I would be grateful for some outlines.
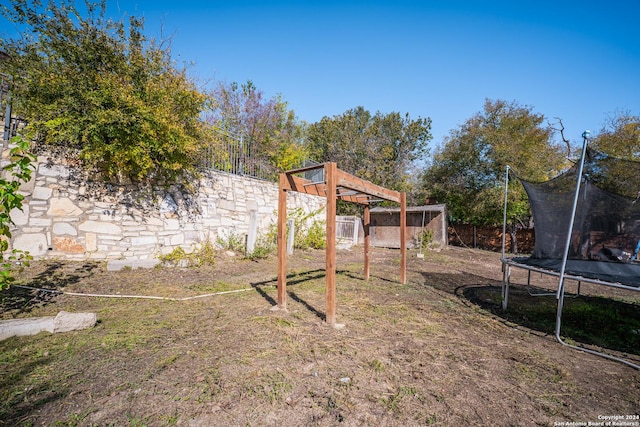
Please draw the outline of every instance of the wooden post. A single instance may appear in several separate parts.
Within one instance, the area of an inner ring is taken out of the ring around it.
[[[406,193],[403,191],[400,195],[400,234],[401,262],[400,281],[402,284],[406,284],[406,266],[407,262],[406,253]]]
[[[370,209],[369,205],[364,205],[364,216],[363,220],[364,224],[364,280],[369,280],[370,272],[370,256],[369,252],[370,238]]]
[[[278,227],[277,240],[278,262],[278,277],[277,300],[277,305],[279,309],[286,309],[286,263],[287,259],[286,246],[286,214],[287,206],[286,201],[287,193],[284,188],[286,183],[286,174],[282,173],[279,177],[278,213]]]
[[[336,163],[330,162],[325,165],[326,195],[327,204],[326,207],[326,251],[325,255],[326,259],[326,323],[332,326],[336,326],[336,318],[335,314],[336,308],[336,213],[337,169]]]

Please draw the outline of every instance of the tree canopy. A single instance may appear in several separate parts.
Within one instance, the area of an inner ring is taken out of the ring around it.
[[[195,169],[199,144],[205,134],[200,115],[207,104],[207,98],[187,75],[186,70],[177,68],[171,58],[169,48],[147,40],[143,34],[143,20],[131,17],[127,26],[123,21],[113,21],[105,18],[106,2],[85,1],[82,14],[71,1],[49,2],[46,7],[36,0],[11,0],[11,6],[1,6],[4,18],[24,28],[19,39],[0,39],[0,49],[9,54],[7,64],[13,80],[13,98],[17,100],[17,112],[28,121],[28,131],[40,144],[74,149],[86,166],[103,174],[105,178],[138,180],[162,177],[172,177]]]
[[[620,112],[608,118],[602,129],[594,138],[591,144],[594,148],[609,155],[624,159],[637,160],[640,156],[640,116],[635,116],[627,112]]]
[[[448,210],[453,220],[478,225],[492,225],[503,224],[503,184],[507,164],[520,178],[536,181],[548,179],[561,170],[565,162],[561,146],[553,141],[554,131],[549,125],[544,125],[544,116],[533,112],[531,107],[521,106],[514,102],[509,103],[502,100],[486,100],[483,111],[476,114],[459,127],[453,130],[434,154],[431,165],[423,176],[423,184],[428,194],[441,202],[447,203]],[[509,190],[509,209],[508,216],[511,223],[521,220],[528,215],[528,203],[523,188],[512,179]]]
[[[220,143],[226,140],[230,135],[237,139],[242,138],[248,152],[253,156],[266,161],[278,170],[287,170],[299,166],[306,157],[306,153],[301,144],[303,126],[297,121],[293,111],[288,109],[287,103],[279,96],[268,98],[250,80],[243,84],[218,82],[212,93],[212,97],[215,101],[214,106],[207,116],[206,121],[218,131],[213,133],[213,143]]]
[[[431,119],[425,118],[411,119],[407,113],[403,118],[398,112],[386,114],[378,112],[374,115],[360,106],[333,117],[325,117],[319,122],[310,125],[307,130],[306,146],[313,159],[322,162],[329,161],[336,162],[339,168],[357,176],[388,188],[400,191],[408,191],[413,188],[411,180],[415,174],[414,166],[419,162],[425,162],[429,152],[428,143],[431,139]]]

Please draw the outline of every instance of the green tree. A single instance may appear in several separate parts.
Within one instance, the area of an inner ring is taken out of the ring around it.
[[[552,176],[562,169],[565,163],[562,147],[553,141],[554,131],[550,126],[544,124],[544,116],[533,112],[531,108],[521,106],[514,102],[486,100],[483,112],[478,113],[456,129],[452,130],[442,146],[434,154],[431,165],[423,176],[423,184],[427,194],[446,204],[452,220],[456,222],[480,225],[497,225],[503,222],[503,187],[505,171],[507,164],[521,178],[534,181],[542,181]],[[523,187],[515,180],[510,180],[508,221],[514,233],[516,223],[525,221],[529,214],[529,206]]]
[[[66,155],[77,155],[90,170],[101,172],[104,178],[143,180],[153,178],[174,178],[182,173],[195,170],[198,159],[199,145],[205,130],[200,114],[207,104],[207,97],[199,91],[184,69],[176,68],[170,56],[170,50],[144,38],[142,20],[132,17],[127,25],[121,21],[112,21],[105,17],[106,4],[104,0],[96,3],[86,0],[82,14],[71,1],[49,2],[46,7],[36,0],[12,0],[10,6],[2,6],[2,16],[23,28],[20,38],[0,40],[0,48],[9,55],[7,63],[13,78],[13,96],[17,101],[17,112],[27,119],[29,135],[52,149],[69,149]]]
[[[398,112],[384,114],[378,112],[374,115],[360,106],[333,117],[325,117],[319,122],[309,125],[306,136],[306,145],[312,158],[322,162],[336,162],[339,168],[347,172],[382,186],[399,191],[406,191],[411,193],[414,188],[412,178],[415,174],[415,166],[426,161],[429,152],[428,143],[431,139],[431,119],[425,118],[411,119],[407,113],[403,118]]]
[[[623,159],[636,160],[640,157],[640,116],[635,116],[627,112],[620,112],[608,118],[605,124],[601,130],[592,140],[591,145],[594,148],[609,155]]]
[[[15,249],[9,250],[9,241],[11,237],[11,226],[13,222],[10,215],[11,211],[17,209],[22,210],[23,195],[19,193],[20,185],[30,180],[32,175],[35,156],[31,153],[29,143],[20,137],[16,137],[11,142],[16,145],[10,150],[9,157],[10,163],[3,168],[3,176],[0,180],[0,290],[8,288],[14,280],[13,273],[14,265],[19,261],[25,266],[31,258],[30,253]]]
[[[297,120],[293,111],[288,109],[288,105],[279,95],[272,98],[266,98],[261,90],[256,87],[251,80],[241,85],[235,82],[228,84],[219,81],[211,95],[215,101],[215,105],[207,116],[207,122],[219,131],[213,134],[213,143],[222,146],[229,142],[229,137],[233,138],[238,142],[242,137],[243,151],[253,158],[263,160],[279,171],[287,170],[299,166],[308,155],[301,143],[303,125]]]
[[[597,168],[586,171],[589,176],[589,180],[601,188],[631,198],[637,198],[640,181],[638,174],[638,160],[640,156],[640,117],[624,112],[620,112],[608,118],[600,132],[589,142],[589,147],[605,155],[597,155]],[[619,161],[615,159],[622,159],[625,161]]]

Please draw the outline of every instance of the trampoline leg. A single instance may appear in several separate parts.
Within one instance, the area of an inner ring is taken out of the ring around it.
[[[503,310],[506,310],[508,305],[508,298],[510,278],[511,266],[507,264],[506,268],[503,268],[502,294],[502,306]]]
[[[559,292],[557,309],[556,322],[555,335],[558,341],[562,342],[560,335],[563,305],[564,299],[564,288],[562,280],[559,285]]]

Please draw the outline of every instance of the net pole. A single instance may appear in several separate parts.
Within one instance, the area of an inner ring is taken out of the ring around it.
[[[559,282],[556,296],[558,300],[558,307],[556,321],[556,338],[560,339],[561,320],[564,295],[564,278],[573,228],[581,184],[588,140],[590,132],[586,131],[582,133],[583,139],[583,145],[577,177],[571,216],[566,239],[562,262],[559,274]]]
[[[508,188],[509,178],[509,172],[510,168],[507,164],[506,169],[504,185],[504,201],[503,220],[502,243],[502,259],[504,262],[505,258],[506,233],[507,213]]]
[[[501,256],[502,270],[503,276],[501,293],[502,299],[502,307],[505,311],[507,307],[508,291],[508,286],[507,269],[510,273],[510,267],[506,266],[505,250],[506,240],[507,207],[508,193],[509,171],[510,168],[507,164],[506,169],[504,184],[504,200],[503,219],[502,242],[502,252]]]

